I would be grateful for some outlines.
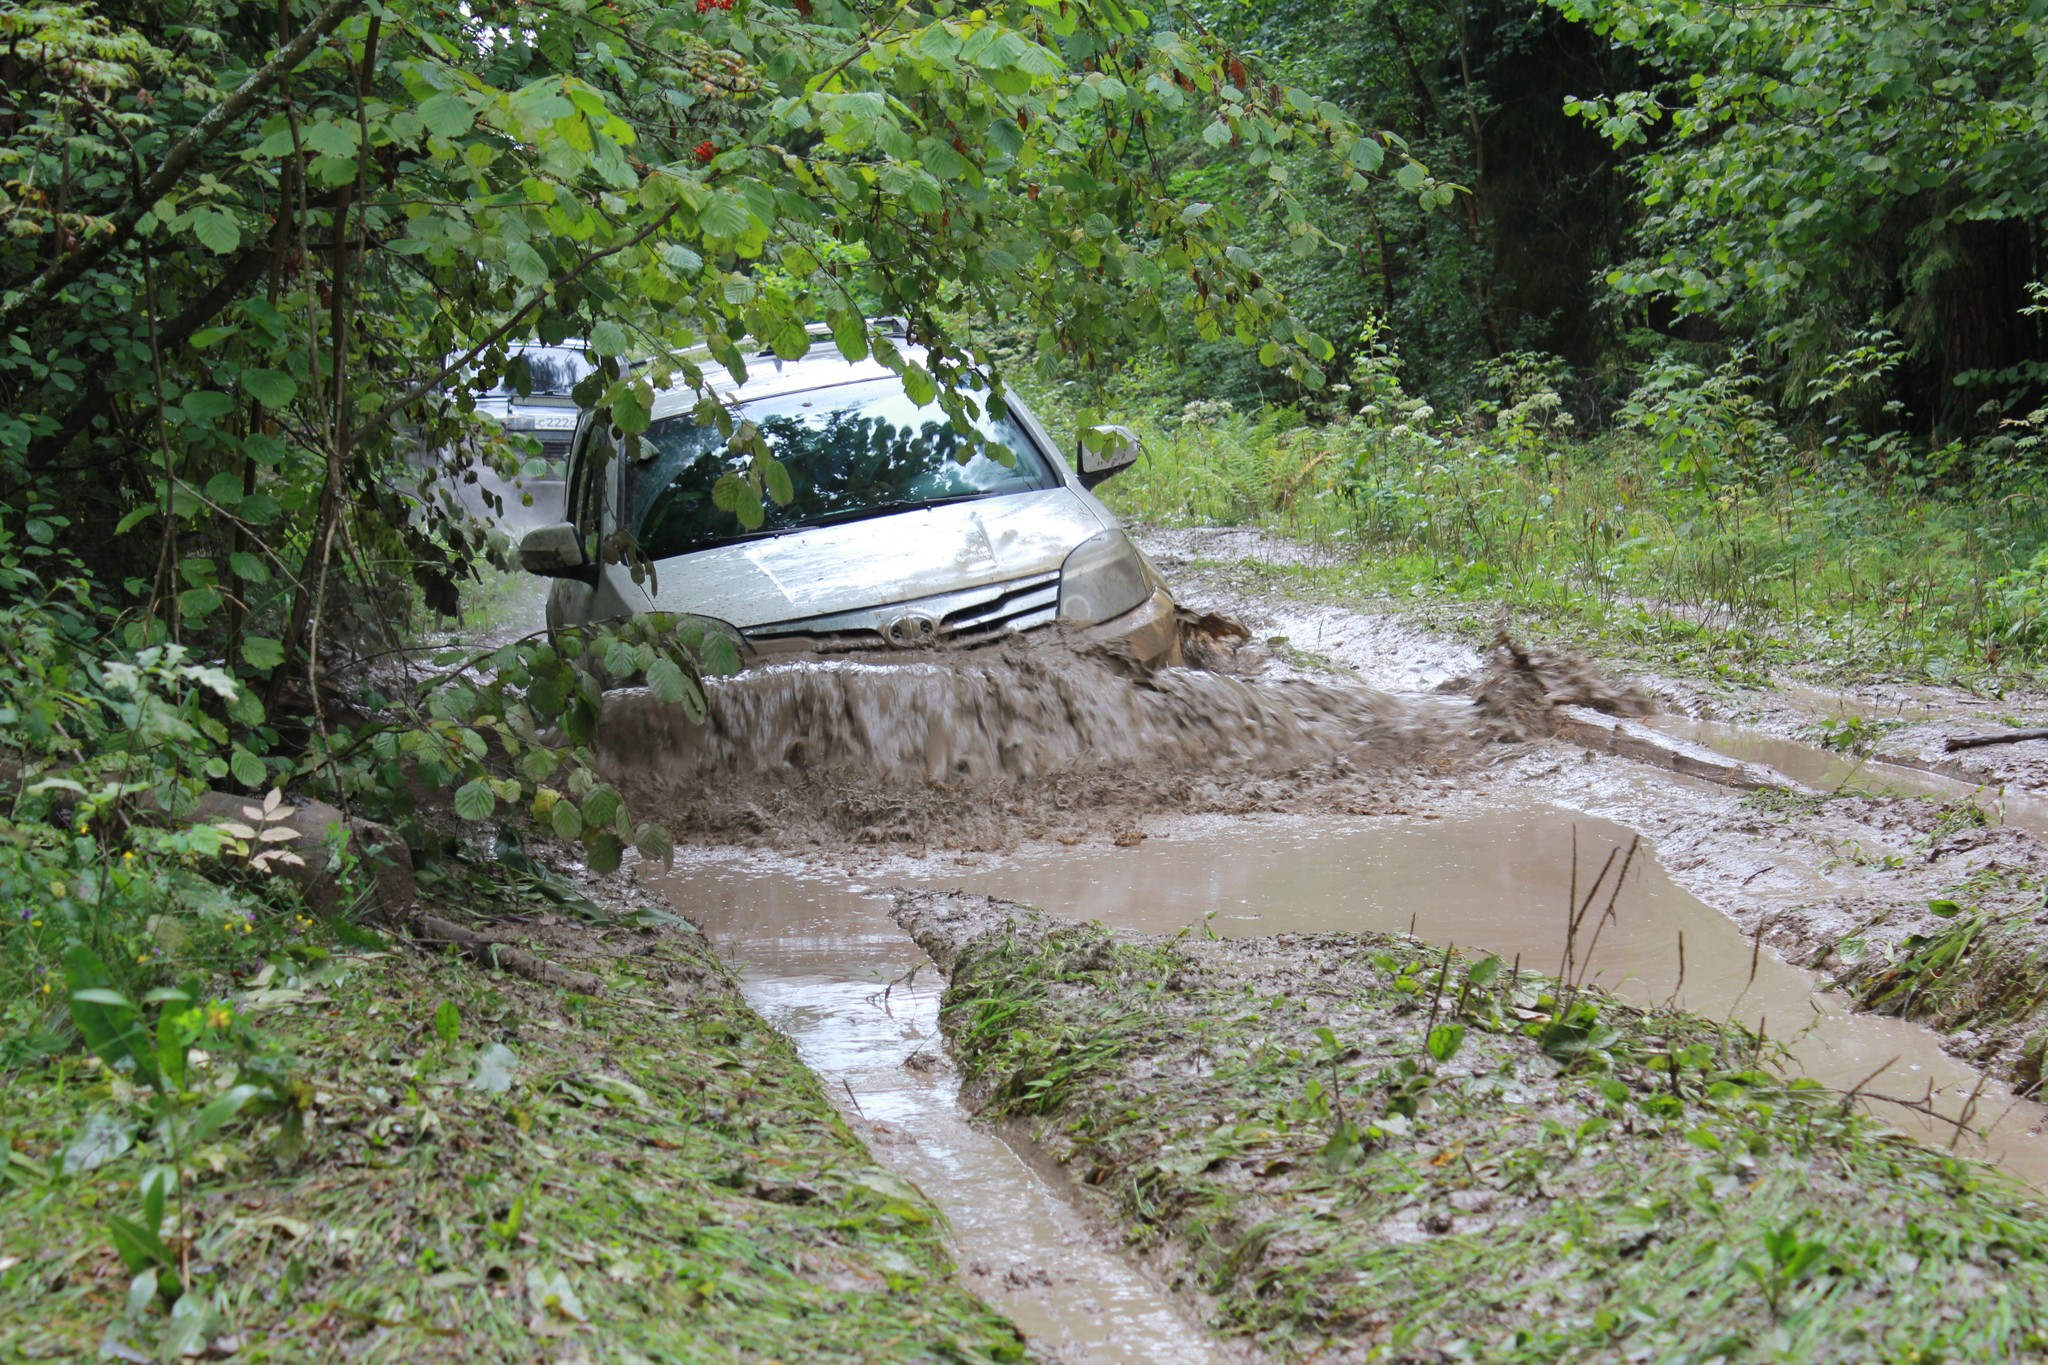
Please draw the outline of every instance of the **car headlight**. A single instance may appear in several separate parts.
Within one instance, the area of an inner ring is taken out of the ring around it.
[[[1121,530],[1108,530],[1089,539],[1068,554],[1061,571],[1058,615],[1063,620],[1083,623],[1107,620],[1140,606],[1151,593],[1151,585],[1138,552]]]

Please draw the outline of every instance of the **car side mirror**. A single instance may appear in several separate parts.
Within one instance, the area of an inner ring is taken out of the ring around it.
[[[1082,487],[1091,489],[1135,463],[1142,452],[1140,440],[1130,428],[1120,425],[1102,425],[1081,428],[1077,450],[1076,469]]]
[[[575,523],[564,522],[536,527],[521,539],[518,552],[521,568],[538,576],[592,579],[594,575],[584,553],[582,537]]]

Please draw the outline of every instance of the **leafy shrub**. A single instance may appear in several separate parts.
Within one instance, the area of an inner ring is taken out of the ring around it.
[[[1988,585],[1984,626],[1987,637],[2004,645],[2035,649],[2048,646],[2048,546],[2044,546],[2025,567],[2001,576]]]
[[[1695,363],[1666,354],[1653,361],[1617,417],[1621,425],[1645,432],[1654,441],[1666,472],[1688,480],[1701,489],[1783,466],[1793,449],[1770,405],[1760,396],[1760,378],[1748,368],[1746,353],[1740,351],[1710,372]]]

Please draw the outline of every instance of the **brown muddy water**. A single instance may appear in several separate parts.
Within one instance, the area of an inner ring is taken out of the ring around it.
[[[878,1158],[920,1187],[947,1217],[954,1255],[969,1285],[1003,1310],[1052,1358],[1071,1365],[1221,1365],[1238,1357],[1211,1343],[1148,1273],[1109,1250],[1068,1198],[1060,1174],[1043,1169],[965,1112],[937,1024],[942,981],[923,952],[890,919],[891,900],[783,860],[734,850],[682,853],[672,875],[648,878],[705,932],[739,973],[748,1003],[790,1039]]]
[[[962,1260],[1001,1267],[1012,1238],[1060,1276],[1064,1230],[1047,1243],[1034,1210],[1059,1194],[962,1118],[950,1072],[897,1072],[911,1051],[940,1049],[932,1017],[939,983],[928,965],[884,1003],[879,993],[924,957],[888,920],[886,887],[913,885],[1011,897],[1057,915],[1133,931],[1247,937],[1293,932],[1403,931],[1555,975],[1562,959],[1575,837],[1581,895],[1608,856],[1635,838],[1623,825],[1544,803],[1510,798],[1430,817],[1193,817],[1163,823],[1137,847],[1036,845],[1003,855],[897,856],[858,880],[798,859],[730,849],[684,854],[665,886],[680,911],[700,922],[742,970],[755,1006],[788,1031],[835,1092],[850,1084],[866,1116],[891,1126],[878,1152],[924,1186],[962,1231]],[[1845,1092],[1860,1085],[1876,1115],[1920,1140],[1995,1162],[2026,1183],[2048,1191],[2048,1113],[1941,1051],[1935,1033],[1908,1022],[1857,1013],[1813,975],[1752,944],[1729,919],[1673,882],[1645,840],[1598,942],[1578,946],[1584,978],[1642,1004],[1670,1002],[1759,1030],[1786,1050],[1781,1066]],[[1967,1113],[1981,1139],[1945,1121]],[[1075,1279],[1105,1273],[1096,1258]],[[1932,1106],[1934,1117],[1894,1101]]]

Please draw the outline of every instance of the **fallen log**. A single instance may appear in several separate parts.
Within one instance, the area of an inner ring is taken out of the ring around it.
[[[406,920],[416,933],[416,941],[454,945],[482,965],[511,972],[538,983],[556,986],[582,994],[594,996],[605,994],[605,982],[596,975],[569,969],[442,918],[414,909]]]
[[[2022,729],[1990,734],[1945,737],[1945,749],[1951,752],[1968,749],[2043,739],[2048,739],[2048,728]]]

